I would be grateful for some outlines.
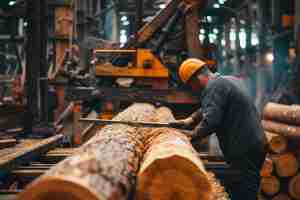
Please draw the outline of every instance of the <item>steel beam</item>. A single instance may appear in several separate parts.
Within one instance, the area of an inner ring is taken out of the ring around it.
[[[77,87],[75,88],[69,88],[66,95],[68,100],[73,101],[89,101],[94,98],[95,99],[99,99],[103,100],[112,101],[116,100],[119,101],[140,102],[157,103],[161,103],[165,105],[174,104],[199,104],[199,98],[191,95],[191,94],[175,89],[162,90],[154,89],[141,90],[140,88],[120,88],[102,87],[95,90],[95,88]]]

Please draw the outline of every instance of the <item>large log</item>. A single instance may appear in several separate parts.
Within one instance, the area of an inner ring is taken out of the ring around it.
[[[292,178],[289,184],[289,192],[290,196],[297,200],[300,199],[300,176],[298,173],[298,175]]]
[[[279,177],[289,177],[293,176],[297,173],[299,168],[299,164],[297,159],[294,154],[290,153],[287,153],[276,156],[274,156],[273,159],[275,165],[276,171]]]
[[[18,200],[48,200],[52,199],[75,200],[124,200],[128,198],[133,190],[136,175],[143,150],[142,138],[144,129],[137,128],[119,124],[104,127],[96,136],[95,136],[88,142],[82,146],[74,156],[68,158],[60,163],[43,176],[34,182],[23,192],[19,195]],[[154,107],[148,104],[135,104],[123,112],[117,115],[116,120],[143,121],[151,120],[155,111]]]
[[[210,199],[212,188],[206,171],[202,162],[197,155],[190,142],[188,137],[175,129],[167,128],[159,128],[152,131],[146,142],[146,152],[138,174],[137,195],[137,200],[148,200],[161,199],[168,200],[175,199],[179,200],[188,199],[197,199],[206,200]],[[157,115],[155,121],[161,121],[166,122],[175,120],[170,110],[166,108],[161,108],[157,110]]]
[[[261,170],[260,173],[261,177],[268,177],[272,176],[272,173],[274,168],[273,161],[271,159],[267,158],[265,159],[267,160],[265,160]]]
[[[284,153],[287,149],[288,145],[288,141],[287,141],[286,137],[265,131],[265,132],[268,142],[269,149],[274,153]]]
[[[272,198],[272,200],[291,200],[291,197],[290,199],[289,195],[282,193],[280,194],[279,194]]]
[[[267,177],[263,177],[261,181],[261,189],[263,193],[267,195],[272,196],[279,192],[280,188],[280,183],[278,179],[274,176],[271,176]]]
[[[274,103],[268,103],[265,107],[263,113],[263,115],[264,119],[268,119],[271,120],[285,123],[293,125],[300,125],[300,106],[298,105],[285,105]]]
[[[300,139],[300,127],[298,126],[289,125],[282,123],[272,121],[268,120],[263,120],[262,123],[263,127],[266,131],[281,135],[282,135],[288,138],[289,139]]]

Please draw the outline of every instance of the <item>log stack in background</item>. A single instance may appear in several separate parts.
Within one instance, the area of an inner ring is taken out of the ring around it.
[[[261,188],[262,193],[265,199],[280,200],[290,199],[291,200],[295,199],[296,200],[300,199],[300,177],[299,173],[300,143],[300,105],[291,105],[291,106],[272,103],[268,103],[264,109],[263,114],[263,119],[262,124],[268,139],[269,145],[269,153],[262,169],[261,172],[262,179]]]
[[[74,156],[68,158],[60,163],[44,175],[32,183],[18,198],[20,200],[50,200],[54,199],[73,200],[118,200],[133,199],[133,193],[136,189],[136,178],[143,156],[144,161],[140,170],[137,191],[137,199],[166,200],[176,199],[215,200],[227,200],[225,190],[218,182],[213,175],[206,172],[201,162],[186,136],[174,129],[162,129],[138,128],[125,125],[115,124],[103,128],[98,134],[80,148]],[[116,116],[115,120],[140,121],[169,121],[174,119],[169,109],[165,108],[157,109],[153,106],[148,104],[135,104]],[[164,148],[164,143],[174,143],[176,148]],[[149,149],[158,149],[157,153]],[[144,157],[144,151],[148,152]]]

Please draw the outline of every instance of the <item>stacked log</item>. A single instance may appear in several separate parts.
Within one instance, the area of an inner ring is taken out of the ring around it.
[[[18,197],[19,200],[48,200],[52,199],[77,200],[118,200],[133,199],[138,171],[142,158],[145,157],[139,174],[137,194],[137,199],[186,199],[185,195],[189,195],[193,199],[211,199],[222,200],[227,198],[216,198],[217,194],[221,194],[224,189],[211,174],[207,174],[200,159],[196,157],[196,154],[191,147],[188,139],[182,134],[174,129],[161,129],[139,128],[118,124],[114,124],[103,128],[98,134],[80,148],[74,156],[68,158],[60,163],[44,175],[35,181],[23,192]],[[141,121],[164,121],[171,116],[168,112],[161,112],[168,109],[158,109],[158,112],[152,105],[146,104],[135,104],[118,115],[114,120]],[[148,153],[152,139],[165,138],[171,136],[180,139],[179,145],[180,151],[178,151],[173,148],[170,150],[178,154],[170,157],[167,164],[164,160],[159,164],[168,154],[163,147],[159,147],[162,151],[161,157],[147,155],[143,156],[146,146]],[[148,186],[143,180],[150,183]],[[158,160],[153,162],[151,158]],[[153,177],[155,181],[150,181]],[[186,188],[179,186],[182,184]],[[143,196],[140,195],[142,190]],[[212,192],[215,192],[214,197]],[[146,169],[150,166],[149,170]]]
[[[296,105],[290,105],[292,106],[270,103],[264,107],[262,124],[269,142],[269,153],[261,171],[262,180],[261,187],[262,194],[268,199],[277,200],[285,200],[300,199],[300,183],[299,166],[300,162],[299,157],[299,147],[295,146],[295,144],[299,144],[300,140],[300,106]]]

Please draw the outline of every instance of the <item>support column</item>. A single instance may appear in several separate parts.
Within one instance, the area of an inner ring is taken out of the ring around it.
[[[136,0],[136,20],[135,29],[135,33],[137,33],[142,26],[143,18],[143,0]]]
[[[44,0],[41,0],[41,29],[41,42],[40,40],[41,45],[40,54],[41,54],[40,59],[40,77],[43,78],[39,81],[40,85],[40,92],[41,108],[40,117],[43,123],[46,124],[48,123],[48,72],[47,53],[48,33],[48,2]]]
[[[38,80],[40,73],[40,56],[41,42],[39,42],[41,38],[41,23],[40,25],[41,17],[41,1],[31,0],[27,0],[27,9],[28,29],[27,34],[26,57],[26,84],[27,104],[27,108],[24,127],[25,128],[25,132],[30,133],[32,132],[32,128],[34,121],[38,116]]]

